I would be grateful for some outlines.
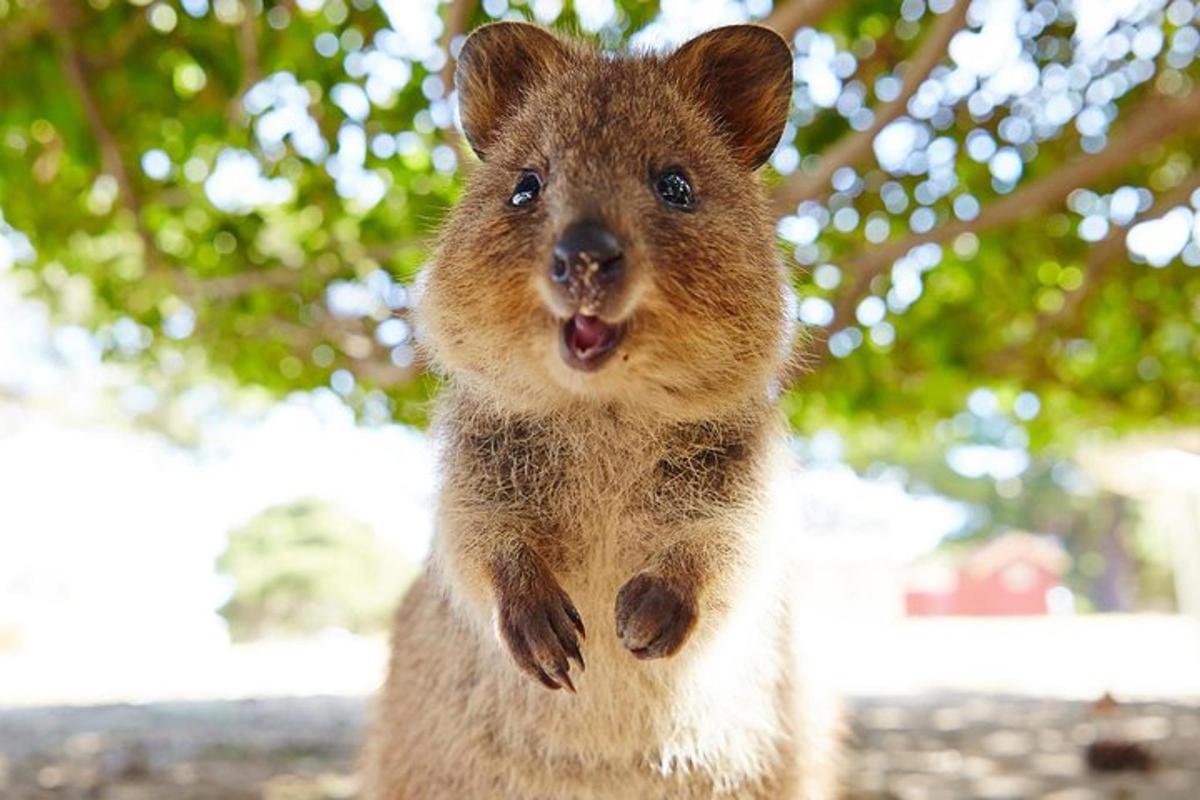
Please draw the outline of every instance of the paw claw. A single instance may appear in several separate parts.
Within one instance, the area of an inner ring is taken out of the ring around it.
[[[527,591],[510,598],[501,597],[499,601],[501,637],[519,668],[543,685],[552,690],[565,689],[575,694],[576,688],[570,676],[571,662],[577,663],[581,673],[586,668],[579,644],[583,626],[578,614],[564,592],[547,576],[544,591],[531,594]]]
[[[555,678],[561,687],[565,688],[572,693],[576,693],[576,689],[569,676],[568,670],[564,668],[556,669]]]
[[[564,643],[564,648],[568,657],[577,663],[579,668],[580,672],[585,672],[586,667],[583,656],[576,643],[572,641]]]
[[[561,688],[560,684],[540,669],[537,669],[535,677],[547,688],[553,691],[557,691]]]
[[[570,619],[578,632],[580,638],[586,639],[586,631],[580,615],[573,605],[569,600],[564,600],[564,611]]]

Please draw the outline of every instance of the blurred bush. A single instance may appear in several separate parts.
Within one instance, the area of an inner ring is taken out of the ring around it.
[[[233,594],[220,610],[235,640],[308,635],[333,627],[366,634],[383,630],[396,600],[415,575],[415,568],[379,541],[370,528],[330,505],[311,499],[267,509],[230,533],[228,547],[218,560],[218,571],[233,581]]]

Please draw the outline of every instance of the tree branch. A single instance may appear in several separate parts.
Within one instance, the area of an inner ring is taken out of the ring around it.
[[[800,28],[814,26],[838,4],[838,0],[781,0],[775,3],[771,13],[760,23],[773,29],[790,42],[794,35]]]
[[[451,45],[456,37],[466,33],[478,4],[478,0],[449,0],[444,23],[444,31],[440,41],[440,47],[447,57],[440,74],[445,95],[449,97],[454,88],[454,82],[456,63],[451,51]],[[452,126],[443,132],[443,138],[454,151],[460,174],[465,175],[473,163],[471,155],[462,135]]]
[[[258,21],[253,3],[248,0],[242,0],[242,17],[238,30],[237,46],[242,66],[242,77],[238,88],[230,105],[230,117],[235,119],[243,110],[243,98],[247,91],[262,79],[258,42]]]
[[[181,279],[187,282],[186,294],[199,301],[222,301],[236,298],[253,291],[264,288],[279,289],[294,289],[303,280],[331,280],[337,272],[323,271],[310,265],[303,268],[284,266],[275,266],[267,269],[249,270],[202,279],[181,275]],[[396,241],[385,245],[363,246],[368,257],[382,264],[399,253],[415,250],[428,252],[432,246],[432,241],[419,238]]]
[[[833,326],[845,319],[868,292],[871,281],[894,262],[917,246],[926,243],[942,243],[967,232],[978,232],[1014,223],[1039,213],[1064,200],[1071,191],[1107,176],[1143,156],[1149,147],[1177,133],[1188,131],[1191,124],[1200,122],[1200,87],[1179,98],[1151,97],[1125,114],[1129,121],[1100,152],[1078,157],[986,207],[973,221],[951,220],[926,232],[891,241],[844,263],[845,271],[853,276],[853,281],[836,305]]]
[[[101,114],[90,79],[91,74],[85,67],[71,33],[71,22],[74,18],[74,11],[65,0],[51,0],[50,23],[57,45],[60,68],[74,89],[83,108],[90,129],[100,151],[102,167],[117,183],[119,195],[127,209],[133,216],[135,228],[142,242],[147,265],[153,270],[161,268],[161,261],[157,247],[142,218],[140,201],[134,187],[116,139]]]
[[[439,44],[446,56],[446,61],[441,70],[441,76],[447,95],[454,84],[455,61],[451,51],[451,46],[454,38],[467,32],[467,29],[479,0],[448,0],[444,23],[444,30]]]
[[[829,181],[834,172],[845,166],[857,166],[869,156],[875,139],[881,130],[905,112],[909,101],[944,57],[951,39],[965,24],[969,0],[956,0],[955,5],[943,14],[905,66],[901,89],[896,97],[876,110],[871,124],[867,129],[847,133],[821,156],[820,164],[815,172],[805,173],[797,171],[773,190],[772,205],[779,215],[792,213],[800,202],[823,196],[829,191]]]
[[[99,148],[104,171],[112,175],[124,200],[136,211],[138,202],[116,140],[101,114],[81,58],[76,48],[67,23],[71,10],[64,0],[51,0],[52,7],[51,26],[58,45],[59,64],[64,74],[75,90],[83,109],[90,128]]]
[[[279,267],[266,270],[241,272],[192,282],[191,287],[196,296],[205,300],[212,301],[232,299],[261,288],[277,288],[284,289],[291,288],[306,275],[302,270],[289,267]]]

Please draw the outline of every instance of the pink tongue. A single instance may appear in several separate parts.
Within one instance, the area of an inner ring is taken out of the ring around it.
[[[573,328],[572,345],[577,352],[585,353],[603,344],[609,331],[609,325],[599,318],[580,314],[575,316],[573,320]]]

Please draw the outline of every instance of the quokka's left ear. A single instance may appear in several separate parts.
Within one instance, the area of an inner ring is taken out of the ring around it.
[[[497,22],[480,27],[467,38],[458,56],[455,82],[459,97],[460,115],[465,136],[480,159],[485,160],[501,129],[515,114],[530,91],[549,76],[566,69],[569,61],[568,49],[552,34],[532,24],[513,22]]]
[[[699,101],[727,138],[738,160],[752,171],[765,163],[775,148],[786,122],[792,89],[793,58],[787,43],[774,31],[758,25],[734,25],[711,30],[687,42],[667,59],[667,67],[673,79],[683,92]]]

